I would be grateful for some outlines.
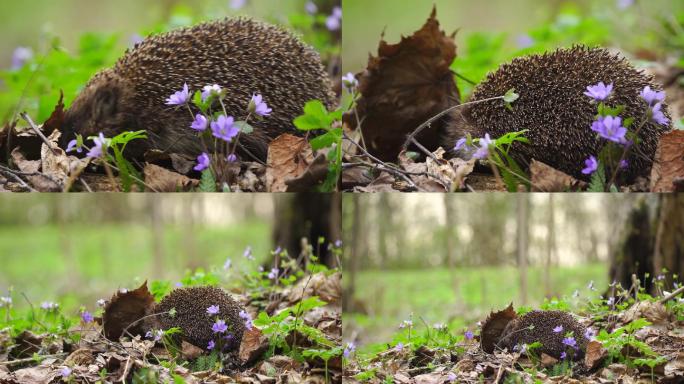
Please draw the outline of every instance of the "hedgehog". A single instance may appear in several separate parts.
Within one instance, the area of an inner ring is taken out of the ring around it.
[[[450,149],[458,139],[469,134],[473,137],[484,137],[487,132],[492,138],[500,137],[509,132],[528,130],[525,136],[529,139],[530,144],[514,143],[511,154],[523,165],[529,165],[532,159],[540,161],[577,178],[587,180],[588,176],[581,173],[585,161],[590,156],[597,156],[604,144],[590,128],[597,115],[597,107],[590,97],[583,95],[587,87],[602,82],[606,84],[613,83],[613,92],[606,104],[610,106],[624,105],[623,118],[635,117],[637,124],[646,113],[648,106],[639,96],[645,85],[659,91],[663,88],[655,83],[652,76],[634,68],[626,59],[603,48],[594,48],[579,45],[569,48],[562,48],[548,53],[531,55],[517,58],[501,66],[476,87],[470,101],[478,101],[503,95],[513,88],[520,98],[512,103],[512,109],[505,108],[502,101],[498,100],[466,105],[451,112],[451,121],[446,131],[446,144]],[[639,133],[640,143],[629,153],[627,169],[621,173],[625,181],[632,181],[639,176],[645,176],[650,172],[659,137],[671,128],[648,120]],[[668,119],[667,105],[663,104],[662,110]],[[462,158],[468,154],[457,153]]]
[[[226,341],[225,345],[227,349],[235,349],[239,348],[245,328],[245,320],[241,319],[240,314],[245,309],[227,293],[220,288],[208,286],[201,286],[175,289],[155,306],[153,312],[158,315],[150,318],[146,328],[166,330],[177,326],[182,332],[182,339],[198,347],[207,348],[209,341],[217,341],[217,335],[212,328],[217,320],[223,320],[227,326],[227,330],[222,334]],[[212,306],[218,306],[219,312],[214,315],[208,313],[208,308]]]
[[[218,85],[228,90],[224,104],[227,113],[237,119],[243,118],[248,104],[254,94],[260,94],[273,111],[271,115],[260,121],[250,121],[255,130],[240,139],[241,151],[265,161],[269,141],[283,133],[297,133],[292,124],[293,119],[303,113],[303,107],[308,100],[319,99],[330,108],[334,106],[336,97],[330,80],[323,68],[319,54],[291,33],[279,27],[247,18],[228,18],[149,37],[128,50],[113,67],[100,72],[91,79],[66,112],[62,127],[61,147],[65,147],[77,134],[87,137],[103,133],[105,137],[112,137],[124,131],[146,130],[148,139],[132,141],[126,148],[126,157],[139,157],[151,149],[196,156],[204,150],[198,136],[189,128],[192,118],[187,108],[166,105],[166,99],[187,84],[192,93],[208,85]],[[199,112],[193,108],[193,115]]]
[[[497,349],[507,349],[511,351],[520,350],[523,346],[538,342],[542,345],[537,351],[559,359],[568,356],[574,359],[583,358],[588,340],[586,339],[587,329],[582,325],[569,313],[555,310],[544,311],[538,310],[529,312],[522,316],[518,316],[511,305],[504,310],[492,313],[482,325],[481,340],[482,349],[488,353],[492,353]],[[570,336],[577,344],[573,347],[563,342],[566,338],[567,343],[571,343]]]

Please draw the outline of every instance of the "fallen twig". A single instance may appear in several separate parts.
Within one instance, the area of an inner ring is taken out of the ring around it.
[[[31,118],[26,112],[21,112],[20,115],[29,125],[40,138],[53,154],[53,155],[58,156],[59,154],[52,146],[50,142],[43,134]]]

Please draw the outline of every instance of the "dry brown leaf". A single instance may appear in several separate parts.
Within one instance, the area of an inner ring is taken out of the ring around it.
[[[287,191],[292,193],[312,191],[318,185],[325,181],[328,174],[329,164],[325,155],[326,154],[319,154],[309,166],[303,174],[296,178],[284,181],[287,186]]]
[[[188,192],[199,186],[199,180],[187,178],[188,177],[153,164],[147,163],[143,169],[147,193],[148,192]]]
[[[586,349],[585,360],[585,364],[588,369],[592,370],[598,367],[603,361],[607,356],[607,351],[600,342],[595,340],[591,340],[587,345]]]
[[[511,303],[506,309],[496,312],[492,312],[482,324],[481,338],[480,342],[482,350],[488,353],[493,353],[507,324],[511,321],[518,317]]]
[[[651,192],[682,192],[682,190],[677,189],[675,185],[677,180],[684,179],[684,131],[678,130],[674,130],[661,136],[658,148],[656,152],[654,164],[651,173]],[[681,186],[681,182],[676,184]]]
[[[398,44],[388,44],[382,37],[378,47],[378,57],[370,56],[366,70],[358,75],[361,96],[356,105],[365,142],[368,152],[384,161],[395,161],[407,136],[423,123],[440,112],[459,103],[460,97],[450,67],[456,55],[455,34],[448,36],[441,30],[436,15],[436,8],[422,28],[411,36],[402,38]],[[439,145],[442,130],[448,120],[444,119],[435,122],[417,136],[417,140],[430,150],[435,150]],[[355,112],[349,112],[343,118],[344,123],[351,128],[358,128]]]
[[[307,140],[301,137],[288,134],[282,134],[270,143],[268,153],[266,181],[268,191],[273,192],[287,192],[287,186],[286,181],[300,177],[308,170],[309,166],[314,160],[312,150]]]
[[[577,191],[586,188],[587,183],[579,180],[540,161],[532,160],[530,167],[530,175],[533,192],[558,192]]]
[[[71,169],[71,162],[70,158],[63,149],[59,148],[58,143],[61,133],[55,130],[48,138],[50,145],[50,149],[44,142],[41,148],[41,168],[43,173],[51,177],[57,183],[60,190],[62,189],[69,177]]]
[[[144,334],[143,324],[140,320],[153,310],[154,302],[154,298],[148,289],[146,281],[138,289],[131,291],[118,291],[105,306],[103,317],[103,328],[105,337],[110,340],[117,341],[123,336],[124,330],[128,328],[127,332],[135,336]]]
[[[664,369],[664,375],[669,378],[673,378],[675,377],[680,378],[684,378],[684,352],[678,352],[672,360],[665,364]]]
[[[666,327],[670,320],[670,315],[665,306],[659,302],[639,301],[641,302],[636,303],[621,314],[621,320],[626,324],[638,319],[643,318],[651,322],[653,326],[660,327]]]
[[[245,330],[240,347],[239,356],[240,360],[243,365],[247,365],[251,364],[259,358],[268,348],[268,337],[264,336],[260,330],[254,327],[250,330]]]
[[[181,345],[181,354],[184,359],[189,360],[193,360],[204,354],[204,350],[192,344],[182,340]]]

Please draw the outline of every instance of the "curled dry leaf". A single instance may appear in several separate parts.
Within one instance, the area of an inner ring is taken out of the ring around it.
[[[666,326],[670,321],[670,314],[664,304],[659,302],[639,301],[621,314],[621,321],[626,324],[641,318],[644,318],[650,322],[656,327]]]
[[[518,317],[511,303],[506,309],[496,312],[492,312],[482,324],[481,338],[480,342],[482,350],[488,353],[493,353],[497,345],[506,326],[511,321]]]
[[[669,378],[677,378],[681,379],[684,378],[684,352],[678,352],[669,362],[665,364],[664,369],[664,375]]]
[[[65,115],[65,106],[63,101],[64,97],[63,91],[60,89],[60,96],[59,100],[52,113],[49,117],[44,123],[42,127],[42,131],[50,135],[62,128]],[[59,132],[58,137],[62,134]]]
[[[607,351],[600,342],[595,340],[591,340],[587,345],[586,349],[585,360],[585,364],[588,369],[592,370],[598,367],[603,361],[607,356]]]
[[[152,311],[154,304],[154,298],[148,289],[146,281],[137,290],[122,292],[117,292],[106,305],[104,309],[103,320],[103,328],[105,337],[110,340],[117,341],[123,336],[124,330],[128,328],[127,332],[135,336],[144,334],[143,327],[143,322],[140,320]],[[137,323],[134,325],[130,324]]]
[[[287,188],[287,192],[295,193],[298,192],[305,192],[314,190],[314,188],[325,180],[328,174],[328,166],[329,164],[325,155],[321,153],[314,160],[304,172],[299,177],[285,181]]]
[[[684,131],[678,130],[674,130],[661,136],[658,149],[657,148],[654,164],[651,173],[651,192],[682,192],[681,188],[675,187],[683,185],[678,180],[684,179]]]
[[[306,298],[314,296],[318,296],[322,300],[330,304],[339,304],[341,301],[341,273],[337,272],[328,276],[322,272],[311,276],[311,280],[303,279],[294,286],[290,291],[287,297],[290,305],[293,305]]]
[[[240,361],[244,365],[248,365],[254,363],[269,347],[268,338],[258,329],[254,327],[250,330],[245,330],[240,347],[239,354]]]
[[[540,161],[532,160],[530,167],[530,175],[533,192],[558,192],[577,191],[586,188],[587,183],[579,180]]]
[[[422,28],[409,37],[402,37],[401,42],[394,44],[390,44],[381,39],[377,57],[370,56],[366,70],[357,75],[361,96],[356,104],[365,143],[369,152],[384,161],[395,161],[408,135],[424,122],[446,109],[459,103],[459,94],[450,66],[456,56],[455,34],[447,35],[441,30],[436,15],[436,8],[432,13]],[[432,124],[417,136],[417,140],[431,151],[438,147],[441,136],[440,132],[445,126],[446,118]],[[356,116],[353,111],[346,114],[343,118],[344,123],[351,128],[358,128]]]
[[[308,141],[304,138],[288,134],[284,134],[279,136],[269,144],[266,178],[268,191],[273,192],[286,192],[288,187],[287,181],[301,177],[309,168],[314,161],[313,153]]]
[[[144,173],[145,183],[147,192],[153,191],[156,192],[187,192],[192,190],[199,185],[199,180],[191,179],[188,177],[153,164],[145,164]]]

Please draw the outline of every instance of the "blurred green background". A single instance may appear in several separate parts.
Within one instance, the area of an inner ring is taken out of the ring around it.
[[[0,1],[0,12],[3,16],[0,31],[3,37],[0,41],[0,123],[4,123],[16,115],[17,109],[28,111],[41,124],[53,110],[59,97],[59,89],[64,90],[67,107],[90,77],[99,70],[110,66],[131,46],[142,37],[209,20],[230,16],[245,15],[283,26],[302,36],[304,40],[318,50],[326,63],[339,61],[341,33],[338,29],[329,29],[327,22],[339,0],[189,0],[119,0],[115,1],[97,0],[28,0],[24,1]],[[14,66],[13,57],[26,52],[16,48],[27,48],[34,54],[20,69]],[[309,2],[315,5],[313,11]]]
[[[226,279],[226,287],[238,285],[237,271],[254,271],[269,260],[272,247],[272,229],[277,201],[280,197],[268,195],[231,195],[205,194],[155,195],[92,194],[76,196],[56,195],[15,195],[5,194],[0,202],[0,296],[5,296],[11,287],[16,307],[24,308],[27,304],[22,293],[36,306],[45,301],[57,301],[67,310],[83,305],[92,308],[97,299],[107,298],[119,288],[135,288],[145,280],[164,279],[176,283],[188,272],[201,268],[207,271],[215,271]],[[249,245],[256,260],[251,261],[243,257],[243,252]],[[231,269],[223,270],[226,259],[231,259]]]
[[[506,194],[463,194],[459,195],[417,194],[409,195],[369,194],[358,196],[346,195],[344,201],[345,274],[344,279],[346,307],[343,317],[344,338],[372,350],[391,340],[401,322],[412,317],[415,327],[444,323],[457,333],[467,327],[471,329],[491,311],[503,308],[508,305],[538,307],[546,300],[563,299],[576,308],[603,293],[609,285],[609,267],[624,232],[624,224],[631,209],[643,200],[641,196],[612,194],[543,194],[514,196]],[[517,255],[518,227],[527,229],[526,263],[523,267]],[[519,225],[519,200],[527,201],[527,219]]]
[[[456,72],[475,82],[479,82],[487,72],[495,68],[501,63],[521,54],[548,50],[577,43],[606,46],[619,49],[629,55],[661,60],[673,58],[680,61],[684,42],[684,1],[672,0],[493,0],[482,1],[461,0],[344,0],[343,41],[343,72],[360,72],[365,68],[369,52],[376,55],[381,33],[385,31],[385,41],[396,44],[402,35],[409,36],[419,29],[430,15],[433,4],[437,6],[437,16],[442,29],[448,34],[456,30],[457,58],[452,67]],[[459,79],[459,86],[466,97],[471,87]]]

